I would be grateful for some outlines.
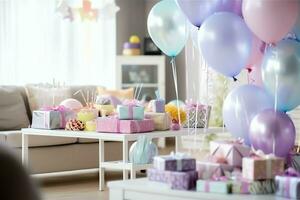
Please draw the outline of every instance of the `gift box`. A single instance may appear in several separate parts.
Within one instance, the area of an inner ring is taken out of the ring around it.
[[[184,110],[187,114],[187,119],[185,123],[182,125],[186,128],[196,128],[194,127],[201,128],[208,127],[210,117],[211,107],[206,105],[198,104],[191,102],[187,102],[184,108]]]
[[[232,193],[237,194],[255,194],[253,195],[262,194],[270,194],[274,193],[276,188],[275,181],[272,179],[268,180],[257,181],[243,180],[236,180],[232,181]]]
[[[231,193],[231,182],[225,179],[226,180],[198,180],[196,184],[196,191],[201,192],[219,193],[223,194],[227,194]]]
[[[290,153],[289,153],[287,161],[288,166],[293,168],[299,172],[300,172],[300,148],[297,146],[296,145]]]
[[[118,118],[122,120],[140,120],[144,119],[144,107],[138,102],[134,100],[130,101],[126,101],[122,104],[124,105],[118,105],[117,108]]]
[[[293,168],[288,168],[285,172],[284,174],[276,176],[275,178],[276,184],[276,195],[288,198],[296,199],[300,199],[300,173],[298,172]]]
[[[61,115],[59,111],[33,111],[32,116],[32,123],[31,127],[33,128],[42,129],[60,129],[61,127]]]
[[[165,100],[163,99],[154,99],[156,100],[151,100],[149,103],[151,112],[160,113],[165,113]]]
[[[177,154],[172,153],[171,155],[159,156],[154,157],[154,168],[159,169],[157,170],[174,171],[194,171],[196,168],[196,160],[182,153],[175,153]]]
[[[179,171],[164,171],[152,168],[147,170],[147,174],[148,178],[150,181],[154,181],[168,183],[172,189],[183,190],[189,190],[195,188],[198,177],[197,172],[195,171],[177,172]]]
[[[50,106],[48,107],[44,107],[37,111],[33,111],[32,116],[32,123],[31,127],[33,128],[46,129],[64,129],[68,120],[72,119],[76,117],[76,113],[74,111],[70,110],[63,106],[59,106],[55,107]]]
[[[214,177],[220,177],[225,175],[225,171],[233,171],[233,169],[234,167],[230,165],[219,163],[207,162],[197,161],[196,166],[196,170],[198,173],[198,178],[201,179],[205,180],[210,179]]]
[[[213,157],[220,158],[225,158],[227,162],[227,164],[232,165],[236,167],[241,167],[242,165],[242,161],[243,157],[246,157],[250,155],[250,151],[251,151],[250,147],[249,147],[245,145],[240,141],[211,141],[210,144],[210,153]]]
[[[275,176],[284,172],[284,159],[278,157],[272,156],[255,156],[251,157],[244,157],[243,160],[243,171],[242,169],[243,174],[243,178],[250,180],[275,179],[274,178]]]
[[[96,128],[97,132],[101,132],[118,133],[133,133],[150,132],[154,130],[154,124],[153,120],[149,119],[137,120],[121,120],[115,117],[102,117],[97,119],[97,121]]]
[[[168,113],[158,113],[150,112],[145,114],[145,118],[151,119],[155,122],[154,123],[155,130],[161,131],[165,130],[169,130],[170,128],[171,119]]]

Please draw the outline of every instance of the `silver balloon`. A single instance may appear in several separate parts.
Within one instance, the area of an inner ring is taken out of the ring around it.
[[[266,88],[274,97],[277,110],[284,111],[289,111],[297,107],[300,103],[300,44],[293,40],[283,40],[276,45],[268,48],[263,60],[262,67],[262,76],[264,84]]]

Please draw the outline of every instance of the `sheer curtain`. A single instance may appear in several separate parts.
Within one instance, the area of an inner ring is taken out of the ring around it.
[[[115,86],[113,82],[115,76],[116,30],[115,13],[105,16],[99,9],[99,16],[97,21],[83,21],[79,18],[75,18],[72,22],[61,17],[56,11],[57,0],[0,0],[0,85],[19,85],[27,83],[39,83],[52,82],[53,79],[62,83],[71,84],[96,84],[111,87]],[[94,0],[99,8],[108,4],[115,5],[113,1],[109,0]]]

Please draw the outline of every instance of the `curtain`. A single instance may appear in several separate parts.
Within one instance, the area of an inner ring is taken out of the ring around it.
[[[55,0],[0,0],[0,85],[20,85],[28,83],[41,83],[50,82],[54,79],[59,82],[72,85],[93,84],[102,85],[108,87],[113,87],[114,83],[112,81],[115,76],[116,34],[116,18],[115,12],[111,14],[103,12],[105,9],[99,10],[99,16],[97,21],[83,21],[77,17],[72,21],[65,19],[56,12],[58,2]],[[108,8],[115,6],[114,2],[102,0],[95,0],[91,2],[99,7]],[[81,1],[76,0],[79,7]]]

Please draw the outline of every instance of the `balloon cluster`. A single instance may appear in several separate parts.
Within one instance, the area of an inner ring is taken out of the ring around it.
[[[154,42],[166,55],[173,57],[179,54],[185,45],[187,34],[186,22],[188,21],[199,29],[196,42],[203,57],[209,67],[226,76],[234,79],[245,68],[253,77],[263,84],[253,85],[243,85],[232,90],[225,100],[223,107],[223,116],[226,127],[233,135],[244,139],[247,145],[251,145],[256,149],[260,149],[266,153],[272,153],[278,156],[285,157],[295,142],[295,128],[293,123],[286,113],[300,105],[300,18],[299,14],[300,4],[298,0],[281,1],[251,0],[163,0],[156,4],[151,11],[148,18],[148,31]]]

